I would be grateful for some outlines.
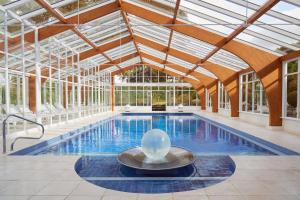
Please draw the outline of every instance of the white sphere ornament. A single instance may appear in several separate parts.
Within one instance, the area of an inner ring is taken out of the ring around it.
[[[159,160],[164,158],[168,153],[170,149],[171,145],[170,139],[168,135],[163,131],[159,129],[154,129],[150,130],[143,135],[141,143],[141,148],[146,157],[153,160]]]

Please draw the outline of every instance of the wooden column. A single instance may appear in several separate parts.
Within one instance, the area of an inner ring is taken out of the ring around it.
[[[211,97],[212,105],[212,112],[218,112],[218,81],[216,81],[208,87],[208,92]]]
[[[274,65],[271,65],[260,71],[257,74],[260,78],[265,90],[268,102],[269,110],[269,125],[272,126],[282,126],[282,117],[281,119],[282,113],[282,66],[281,62],[277,62],[279,63],[274,63]]]
[[[231,117],[239,117],[239,76],[237,73],[236,75],[229,79],[224,82],[223,84],[230,99],[231,113]]]
[[[36,88],[35,80],[35,76],[30,76],[29,79],[28,83],[29,91],[29,107],[31,111],[36,112],[36,91],[35,86]]]

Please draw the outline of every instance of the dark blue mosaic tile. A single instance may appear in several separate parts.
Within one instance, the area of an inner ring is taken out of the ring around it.
[[[79,176],[91,183],[106,188],[125,192],[140,193],[165,193],[186,191],[198,189],[213,185],[225,180],[233,174],[235,170],[235,165],[232,159],[228,156],[198,156],[194,164],[192,165],[174,170],[166,170],[158,172],[142,171],[126,167],[119,164],[115,156],[82,156],[76,163],[75,170]]]

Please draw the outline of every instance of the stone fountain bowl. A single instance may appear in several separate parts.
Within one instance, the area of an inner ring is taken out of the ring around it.
[[[187,166],[192,164],[195,162],[196,158],[193,154],[193,153],[183,148],[177,147],[172,146],[169,151],[167,155],[162,159],[156,160],[149,159],[143,152],[141,148],[133,148],[125,151],[119,154],[117,158],[118,162],[123,165],[132,168],[142,170],[156,171],[163,170],[168,170],[175,169]]]

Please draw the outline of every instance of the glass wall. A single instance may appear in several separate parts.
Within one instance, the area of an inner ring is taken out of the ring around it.
[[[226,91],[224,86],[219,80],[218,85],[219,83],[218,88],[218,95],[219,101],[218,99],[219,105],[219,109],[231,110],[230,109],[230,99],[227,92]]]
[[[300,62],[300,58],[284,63],[283,68],[284,66],[283,73],[284,78],[283,85],[283,112],[284,110],[283,116],[286,117],[290,118],[299,119],[300,117],[299,100],[300,102],[300,68],[299,70]]]
[[[251,73],[242,74],[240,77],[240,111],[245,112],[257,113],[262,114],[268,114],[269,110],[266,95],[263,87],[260,81],[257,77],[255,72],[249,72]]]
[[[143,65],[131,70],[127,71],[120,75],[115,75],[115,106],[124,106],[128,105],[133,106],[149,106],[154,105],[161,104],[172,107],[181,105],[186,106],[200,106],[199,98],[197,93],[190,84],[182,82],[180,79],[168,75],[159,71],[155,70]]]
[[[22,20],[15,15],[11,16],[10,12],[3,12],[0,8],[0,19],[1,23],[0,30],[0,55],[0,120],[4,119],[9,114],[14,114],[25,117],[34,121],[41,122],[45,125],[50,124],[67,121],[72,119],[105,111],[111,110],[111,76],[110,72],[102,72],[99,67],[99,63],[95,62],[90,59],[86,59],[78,62],[79,54],[71,45],[67,45],[59,39],[65,38],[69,32],[64,32],[43,40],[38,40],[38,29],[29,23]],[[12,118],[8,126],[9,132],[21,131],[36,126],[25,122]],[[30,37],[25,38],[26,32],[30,32]],[[12,38],[16,38],[14,42],[10,42]]]

